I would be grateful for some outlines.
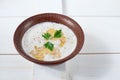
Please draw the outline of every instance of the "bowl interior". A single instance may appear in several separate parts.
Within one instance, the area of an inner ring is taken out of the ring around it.
[[[46,13],[44,14],[39,14],[31,17],[22,22],[18,27],[15,32],[14,37],[14,43],[15,47],[20,54],[21,55],[25,58],[33,62],[40,64],[56,64],[64,62],[70,59],[76,55],[77,54],[78,54],[82,47],[84,42],[84,35],[82,30],[80,26],[81,25],[79,25],[72,19],[66,16],[60,14],[50,13]],[[68,56],[62,59],[54,61],[41,61],[33,58],[26,54],[22,47],[22,39],[25,32],[34,25],[39,24],[37,23],[41,23],[43,22],[53,22],[63,24],[70,28],[74,33],[76,35],[77,39],[77,45],[74,51]]]

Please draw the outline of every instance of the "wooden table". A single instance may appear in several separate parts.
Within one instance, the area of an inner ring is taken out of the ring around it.
[[[0,80],[120,80],[120,1],[118,0],[65,0],[33,0],[1,0],[0,3],[0,28],[1,26],[0,33],[0,65]],[[53,66],[48,66],[38,65],[31,62],[21,57],[15,49],[13,43],[13,35],[15,30],[20,23],[27,18],[33,15],[40,13],[44,13],[46,12],[51,12],[60,13],[68,16],[72,18],[78,22],[81,26],[84,31],[85,35],[85,42],[83,47],[80,53],[74,58],[61,65]]]

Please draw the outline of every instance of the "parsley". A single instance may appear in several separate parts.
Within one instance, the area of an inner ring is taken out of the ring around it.
[[[47,48],[52,51],[54,47],[54,44],[48,41],[48,43],[47,41],[44,45],[46,49]]]
[[[60,29],[61,30],[56,30],[55,34],[54,35],[55,38],[60,38],[62,35],[62,30]]]
[[[51,34],[47,33],[45,33],[41,36],[48,40],[51,36]]]

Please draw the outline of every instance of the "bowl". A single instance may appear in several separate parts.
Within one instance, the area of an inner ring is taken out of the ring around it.
[[[19,54],[28,60],[38,64],[43,64],[47,65],[58,64],[62,63],[72,58],[79,53],[83,45],[84,41],[84,34],[82,29],[81,28],[81,27],[77,22],[70,18],[64,15],[55,13],[42,13],[44,14],[39,14],[31,17],[23,21],[17,28],[14,34],[14,40],[13,38],[14,44],[14,45]],[[66,57],[59,60],[52,61],[48,61],[38,60],[34,58],[30,57],[32,56],[27,55],[22,46],[22,39],[25,32],[30,28],[35,25],[39,23],[43,23],[41,22],[52,22],[59,23],[65,25],[73,31],[77,39],[77,43],[76,47],[72,53]]]

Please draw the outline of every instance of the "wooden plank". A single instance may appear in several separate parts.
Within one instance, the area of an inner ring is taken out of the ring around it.
[[[96,55],[95,54],[91,55],[81,55],[77,56],[71,60],[66,63],[67,71],[70,75],[71,79],[69,80],[120,80],[120,75],[119,77],[120,73],[120,54],[100,54]]]
[[[102,80],[114,80],[112,79],[119,80],[120,78],[119,76],[120,72],[120,68],[119,70],[120,64],[120,54],[99,54],[95,55],[97,54],[89,55],[84,54],[82,55],[78,55],[72,59],[66,62],[66,66],[62,66],[62,70],[59,69],[61,69],[60,65],[58,66],[48,66],[38,65],[34,65],[34,79],[37,80],[41,79],[50,80],[50,79],[54,80],[99,80],[97,79]],[[60,79],[61,73],[61,71],[63,75],[64,73],[64,75],[63,79],[61,77]],[[65,67],[66,67],[64,71],[63,68]],[[46,76],[47,74],[47,78]]]
[[[52,66],[44,65],[40,65],[34,64],[34,80],[40,80],[38,79],[45,80],[67,80],[66,77],[67,79],[65,71],[65,62],[64,64],[56,65],[50,65]]]
[[[33,67],[32,63],[26,60],[19,55],[0,55],[0,80],[14,80],[12,79],[17,80],[32,80],[33,76]]]
[[[98,0],[100,1],[96,0],[63,0],[64,6],[64,14],[75,16],[120,16],[120,0]]]
[[[13,36],[16,29],[21,22],[25,19],[27,18],[25,17],[20,17],[22,18],[18,17],[3,17],[5,18],[1,17],[0,20],[0,25],[2,28],[0,30],[0,37],[1,35],[0,43],[1,45],[0,50],[0,54],[4,53],[5,54],[12,54],[10,53],[14,54],[18,54],[14,46],[13,41]]]
[[[83,47],[81,51],[81,53],[119,53],[120,51],[120,44],[119,46],[120,40],[120,18],[118,17],[71,17],[74,19],[80,24],[83,29],[83,30],[85,34],[85,42]]]
[[[58,0],[53,1],[53,0],[52,1],[44,0],[39,1],[41,0],[11,0],[13,1],[9,0],[2,0],[4,1],[0,1],[0,16],[30,16],[41,13],[48,12],[53,12],[62,13],[62,7],[61,3],[62,4],[61,0],[57,1]]]
[[[39,5],[41,6],[39,6],[41,14],[42,13],[49,13],[47,12],[52,13],[62,13],[62,0],[50,0],[52,1],[45,0],[41,0],[40,2],[39,0]]]
[[[0,16],[29,16],[33,15],[37,13],[39,13],[40,9],[39,11],[39,0],[4,0],[0,1]]]

